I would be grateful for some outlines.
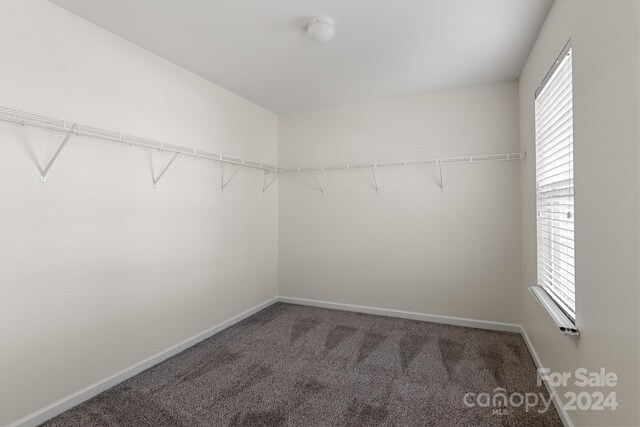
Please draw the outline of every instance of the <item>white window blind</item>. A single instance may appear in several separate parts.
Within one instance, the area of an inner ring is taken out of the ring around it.
[[[572,52],[569,46],[558,59],[536,93],[535,106],[537,220],[537,272],[538,284],[548,291],[552,298],[571,320],[575,321],[575,271],[573,138],[572,77]]]

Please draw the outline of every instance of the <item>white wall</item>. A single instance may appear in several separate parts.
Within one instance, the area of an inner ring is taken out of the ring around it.
[[[327,194],[322,197],[313,174],[287,175],[280,180],[279,213],[279,294],[285,296],[503,322],[519,323],[520,236],[519,231],[519,161],[444,166],[444,192],[440,191],[436,167],[381,168],[377,171],[381,192],[376,195],[371,169],[320,173]],[[423,94],[341,107],[281,115],[279,119],[279,156],[281,166],[363,163],[442,157],[515,152],[519,151],[517,82]]]
[[[639,217],[639,77],[638,4],[635,0],[557,0],[519,81],[284,115],[280,117],[234,95],[43,0],[5,0],[0,3],[0,105],[59,117],[99,127],[283,165],[318,165],[528,151],[529,160],[445,166],[443,193],[434,166],[378,170],[381,194],[375,192],[370,170],[320,173],[327,193],[322,197],[312,174],[287,175],[262,196],[262,173],[243,170],[221,194],[219,165],[180,157],[154,191],[150,178],[170,159],[167,155],[73,138],[43,184],[38,173],[56,149],[62,135],[0,123],[0,425],[6,424],[106,377],[276,295],[279,273],[280,295],[444,315],[524,324],[545,365],[555,371],[605,367],[619,374],[618,411],[571,413],[576,425],[638,425]],[[535,228],[533,92],[569,36],[574,44],[574,111],[576,180],[577,316],[582,336],[576,345],[559,333],[525,288],[535,281]]]
[[[525,288],[536,281],[535,210],[535,168],[533,160],[523,164],[521,181],[522,201],[522,321],[544,365],[554,371],[572,372],[579,367],[595,370],[603,367],[618,374],[620,381],[616,389],[619,405],[616,411],[587,411],[569,412],[573,422],[581,426],[640,426],[638,415],[639,389],[639,241],[639,92],[639,27],[640,9],[637,0],[556,0],[520,78],[520,125],[522,149],[534,154],[534,91],[570,37],[573,43],[574,135],[576,258],[576,317],[581,336],[576,344],[556,331],[553,323]],[[562,395],[566,390],[583,391],[575,386],[559,389]]]
[[[222,194],[220,190],[220,169],[214,162],[179,158],[153,190],[150,168],[158,172],[170,156],[114,145],[73,138],[54,166],[45,185],[40,182],[38,166],[44,166],[62,139],[62,135],[0,123],[0,426],[9,423],[173,345],[276,295],[277,291],[277,186],[261,195],[263,173],[243,169]],[[277,116],[43,0],[5,0],[0,3],[0,105],[76,121],[85,124],[275,164],[277,160]]]

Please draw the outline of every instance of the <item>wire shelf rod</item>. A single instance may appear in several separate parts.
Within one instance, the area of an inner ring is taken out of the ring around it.
[[[524,160],[527,156],[527,152],[450,157],[389,162],[377,162],[331,166],[291,167],[282,167],[269,165],[240,158],[166,143],[122,133],[77,124],[64,120],[48,117],[8,108],[0,107],[0,121],[2,121],[75,135],[147,149],[152,149],[182,156],[186,156],[244,167],[262,170],[266,172],[287,173],[300,173],[307,172],[348,170],[353,169],[370,168],[375,164],[375,168],[388,167],[424,166],[433,165],[439,166],[453,164],[499,161]]]
[[[287,172],[284,168],[231,156],[194,149],[183,146],[181,147],[166,143],[126,134],[73,123],[65,120],[53,118],[12,109],[0,107],[0,121],[8,122],[43,129],[104,141],[118,143],[145,149],[152,149],[179,155],[203,159],[271,172]]]
[[[376,167],[376,168],[387,167],[422,166],[433,165],[441,165],[484,162],[495,161],[522,160],[526,159],[526,152],[520,153],[512,153],[468,156],[460,157],[454,157],[438,158],[419,160],[412,160],[378,163],[378,162],[332,166],[298,167],[286,167],[285,170],[289,173],[294,173],[313,172],[318,170],[329,171],[345,170]]]

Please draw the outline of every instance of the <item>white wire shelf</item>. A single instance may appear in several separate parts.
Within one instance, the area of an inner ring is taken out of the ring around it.
[[[123,133],[111,131],[83,125],[64,120],[25,112],[4,107],[0,107],[0,121],[16,123],[21,125],[62,132],[71,135],[82,136],[104,141],[119,143],[146,149],[151,149],[181,155],[210,160],[222,163],[232,164],[241,167],[253,168],[275,173],[284,173],[285,169],[274,166],[236,157],[199,150],[183,146],[179,146]]]
[[[325,193],[324,187],[318,174],[319,171],[330,171],[371,168],[377,192],[380,189],[376,173],[376,168],[387,167],[424,166],[433,165],[439,167],[440,187],[444,190],[442,166],[446,165],[466,163],[521,160],[526,159],[526,152],[438,158],[378,163],[349,164],[337,166],[296,167],[284,168],[240,158],[167,143],[140,137],[124,133],[106,130],[58,119],[7,108],[0,106],[0,121],[15,123],[22,125],[61,132],[67,134],[49,163],[42,171],[41,180],[46,183],[46,176],[48,171],[66,145],[71,136],[81,136],[109,142],[119,143],[136,147],[161,151],[173,154],[171,159],[153,182],[154,187],[178,155],[210,160],[237,166],[263,170],[265,174],[265,180],[263,184],[263,192],[271,186],[279,176],[285,173],[292,173],[313,172],[318,182],[321,192]],[[225,181],[224,172],[222,169],[221,189],[223,190],[236,175],[239,168]],[[277,175],[271,180],[267,179],[269,174]]]
[[[368,163],[350,164],[335,166],[296,167],[290,167],[286,168],[286,172],[296,172],[294,173],[327,171],[346,170],[364,168],[398,167],[409,166],[442,165],[452,164],[481,162],[494,161],[517,160],[522,160],[526,159],[526,152],[520,153],[513,153],[451,157],[401,161],[378,163]]]
[[[289,173],[294,173],[313,172],[315,176],[320,192],[325,195],[325,188],[319,175],[318,172],[370,168],[372,173],[376,191],[380,194],[380,187],[376,171],[377,168],[384,167],[397,167],[434,165],[438,167],[439,175],[439,188],[444,192],[443,165],[480,162],[522,160],[526,159],[526,152],[521,153],[515,153],[497,154],[439,158],[419,160],[414,160],[379,163],[350,164],[339,166],[299,167],[285,169]]]

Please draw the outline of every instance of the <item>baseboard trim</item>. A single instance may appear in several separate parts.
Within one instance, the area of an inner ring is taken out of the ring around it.
[[[506,323],[473,319],[422,313],[366,306],[323,301],[300,298],[279,296],[279,302],[319,307],[369,314],[380,315],[414,320],[418,320],[444,324],[492,330],[521,333],[521,325]]]
[[[79,404],[157,364],[214,335],[277,302],[278,298],[274,297],[247,310],[205,331],[187,339],[156,354],[91,385],[26,416],[8,425],[7,427],[34,427]]]
[[[574,426],[570,418],[563,405],[559,394],[555,388],[547,379],[542,379],[549,394],[552,398],[555,407],[562,422],[565,427],[574,427]],[[531,356],[537,368],[544,368],[544,367],[523,325],[521,328],[520,332],[525,342]]]

